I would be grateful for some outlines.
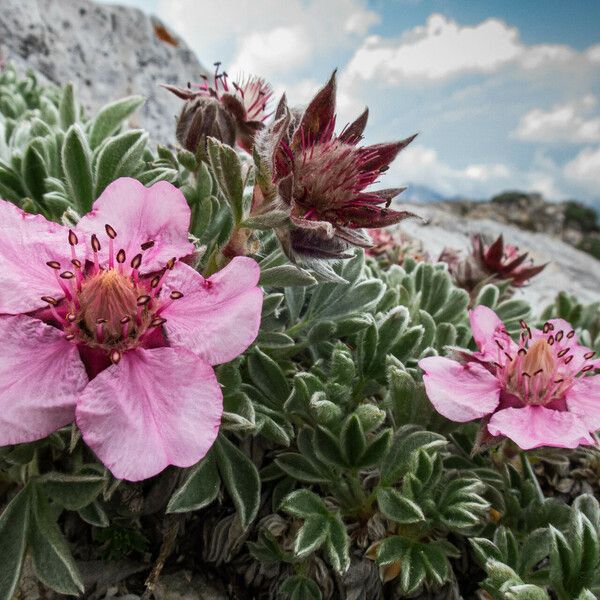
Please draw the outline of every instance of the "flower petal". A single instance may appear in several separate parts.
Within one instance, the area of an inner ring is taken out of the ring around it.
[[[117,233],[117,237],[114,241],[115,252],[122,248],[130,260],[141,251],[141,245],[153,240],[154,246],[144,252],[140,272],[147,273],[161,269],[169,259],[190,255],[195,249],[188,239],[191,211],[181,191],[168,182],[162,181],[147,188],[133,178],[120,178],[109,185],[95,202],[91,211],[80,220],[77,230],[90,236],[95,233],[101,242],[100,259],[104,265],[108,262],[108,240],[104,225],[109,224]]]
[[[493,415],[488,426],[489,432],[493,435],[501,435],[509,438],[524,450],[545,446],[565,448],[574,448],[583,444],[594,444],[593,440],[584,421],[577,415],[570,412],[549,409],[542,406],[533,406],[529,405],[522,408],[509,408],[501,410]]]
[[[255,340],[260,325],[263,294],[257,285],[261,269],[254,260],[246,257],[236,257],[223,269],[206,280],[192,268],[179,262],[168,276],[160,296],[166,299],[171,291],[183,292],[183,297],[174,301],[162,314],[167,320],[165,326],[170,345],[187,348],[212,365],[228,362],[240,354]]]
[[[43,438],[74,420],[75,398],[84,389],[88,379],[75,345],[67,341],[61,331],[38,320],[24,315],[0,317],[0,338],[2,342],[0,349],[0,446],[29,442]]]
[[[169,465],[188,467],[196,463],[208,452],[218,433],[222,411],[222,394],[212,367],[187,350],[163,347],[149,350],[138,349],[125,353],[119,363],[108,368],[91,381],[77,400],[76,419],[85,441],[116,478],[139,481],[157,474]]]
[[[473,337],[480,351],[480,357],[489,360],[495,361],[504,364],[505,360],[504,350],[509,353],[516,353],[517,347],[506,331],[505,325],[493,310],[483,305],[479,305],[469,312],[469,316]]]
[[[566,402],[569,411],[581,417],[588,427],[590,431],[595,431],[600,429],[600,375],[596,375],[578,378],[573,386],[566,394]]]
[[[474,362],[462,364],[444,357],[435,356],[422,359],[418,364],[425,373],[423,378],[427,394],[435,409],[441,414],[452,421],[465,422],[486,416],[494,411],[498,405],[501,386],[499,381],[483,366]]]
[[[50,261],[57,261],[66,269],[70,267],[70,248],[68,242],[68,229],[56,223],[50,222],[40,215],[28,214],[11,203],[0,200],[0,271],[3,275],[0,290],[0,313],[17,314],[31,311],[46,305],[40,296],[52,296],[58,299],[64,296],[53,271],[45,262]]]

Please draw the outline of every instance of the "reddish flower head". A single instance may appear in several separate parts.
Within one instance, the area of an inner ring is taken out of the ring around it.
[[[251,258],[238,258],[207,280],[177,258],[190,255],[195,249],[188,239],[190,210],[181,192],[165,181],[148,188],[133,179],[122,178],[111,184],[72,231],[37,215],[26,214],[10,203],[0,200],[0,268],[4,276],[0,290],[0,409],[0,445],[17,444],[40,439],[75,419],[86,442],[117,478],[140,480],[154,475],[169,465],[188,467],[202,458],[216,439],[222,411],[222,394],[211,365],[230,361],[246,349],[257,336],[263,295],[257,286],[259,267]]]
[[[460,259],[457,252],[450,249],[445,249],[439,259],[448,263],[449,270],[460,287],[472,291],[482,284],[492,281],[509,281],[513,287],[521,287],[529,283],[530,279],[542,271],[547,265],[534,265],[527,252],[520,254],[516,246],[504,243],[502,234],[491,244],[485,244],[481,235],[473,235],[472,240],[472,250],[470,255],[464,259]]]
[[[211,136],[233,146],[235,142],[244,150],[251,153],[256,133],[263,128],[265,120],[271,115],[268,108],[272,93],[270,85],[263,79],[255,76],[247,78],[239,83],[230,81],[227,72],[219,72],[220,63],[215,63],[216,69],[211,82],[206,77],[202,84],[188,84],[188,88],[179,88],[164,84],[165,88],[186,101],[178,121],[177,130],[177,139],[186,149],[195,152],[200,142],[207,136]]]
[[[335,134],[335,110],[336,82],[335,72],[327,85],[319,91],[302,114],[290,113],[283,98],[277,110],[274,123],[257,141],[257,151],[264,163],[269,166],[271,179],[276,188],[280,200],[290,211],[291,226],[279,232],[284,247],[291,257],[320,258],[341,258],[350,245],[371,247],[371,238],[361,229],[366,227],[377,228],[397,223],[412,215],[407,212],[389,209],[391,202],[404,188],[373,191],[366,189],[375,183],[400,151],[412,141],[415,136],[396,142],[363,147],[358,146],[368,119],[368,110],[339,134]],[[261,191],[264,197],[272,196],[270,180]]]
[[[424,358],[418,363],[424,372],[424,382],[429,399],[438,412],[452,421],[464,422],[482,418],[482,439],[498,436],[510,438],[523,450],[544,446],[574,448],[581,444],[595,444],[591,434],[600,428],[600,376],[593,373],[600,368],[600,361],[594,358],[594,351],[579,344],[575,333],[567,321],[555,319],[545,323],[543,330],[531,329],[523,322],[519,343],[514,342],[508,334],[502,322],[491,309],[479,305],[470,314],[472,332],[479,351],[472,354],[465,351],[460,351],[460,362],[440,356]]]

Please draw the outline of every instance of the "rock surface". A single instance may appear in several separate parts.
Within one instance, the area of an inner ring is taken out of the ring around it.
[[[157,85],[164,82],[183,86],[189,81],[197,81],[205,71],[193,53],[175,33],[169,31],[159,20],[133,8],[96,4],[88,0],[0,0],[0,56],[6,61],[11,61],[24,70],[30,68],[41,75],[41,79],[61,85],[71,80],[77,88],[78,96],[87,110],[94,111],[107,102],[132,94],[140,94],[147,97],[147,102],[138,112],[131,124],[148,130],[155,142],[168,143],[174,140],[174,118],[181,108],[181,101]]]
[[[415,219],[402,222],[401,231],[421,242],[424,249],[432,259],[436,259],[445,246],[466,251],[470,248],[470,235],[478,233],[495,238],[502,233],[506,242],[516,245],[522,250],[527,250],[536,263],[549,263],[545,270],[533,279],[529,285],[516,291],[516,297],[523,297],[531,304],[534,312],[539,312],[547,305],[553,301],[559,291],[565,291],[576,296],[581,302],[588,303],[600,300],[600,261],[549,235],[520,229],[515,226],[486,219],[478,219],[461,217],[432,205],[401,205],[406,209],[420,215],[428,221],[424,224]]]

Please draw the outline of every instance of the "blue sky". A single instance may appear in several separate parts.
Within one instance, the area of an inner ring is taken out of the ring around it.
[[[368,104],[371,116],[367,134],[368,143],[400,138],[419,131],[419,138],[402,154],[386,175],[389,186],[410,182],[428,186],[448,195],[465,195],[483,198],[506,189],[536,190],[555,200],[571,197],[600,202],[600,0],[144,0],[127,0],[127,4],[155,13],[186,40],[206,66],[221,59],[230,74],[250,72],[266,76],[278,93],[286,89],[292,103],[305,103],[335,67],[339,68],[339,123],[347,122]]]

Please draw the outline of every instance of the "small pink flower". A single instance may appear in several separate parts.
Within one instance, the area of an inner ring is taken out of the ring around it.
[[[499,317],[487,307],[477,306],[470,314],[472,332],[479,351],[474,353],[460,351],[460,362],[444,357],[427,357],[418,362],[424,373],[424,382],[428,397],[437,411],[452,421],[465,422],[482,418],[483,435],[508,437],[523,449],[547,446],[574,448],[581,444],[595,444],[592,433],[600,428],[600,376],[593,374],[594,370],[600,368],[600,360],[593,360],[595,352],[578,343],[575,332],[567,322],[561,319],[554,319],[547,322],[542,330],[531,329],[523,322],[519,343],[512,341]]]
[[[257,286],[259,267],[251,258],[237,258],[208,280],[177,258],[191,255],[195,248],[188,240],[190,209],[181,191],[164,181],[147,188],[134,179],[122,178],[109,185],[86,216],[71,230],[37,215],[27,214],[8,202],[0,201],[0,434],[0,446],[38,440],[76,419],[85,441],[116,477],[135,481],[150,477],[170,465],[186,467],[198,462],[210,448],[218,433],[222,411],[222,394],[211,365],[228,362],[241,353],[255,340],[260,322],[262,292]]]

